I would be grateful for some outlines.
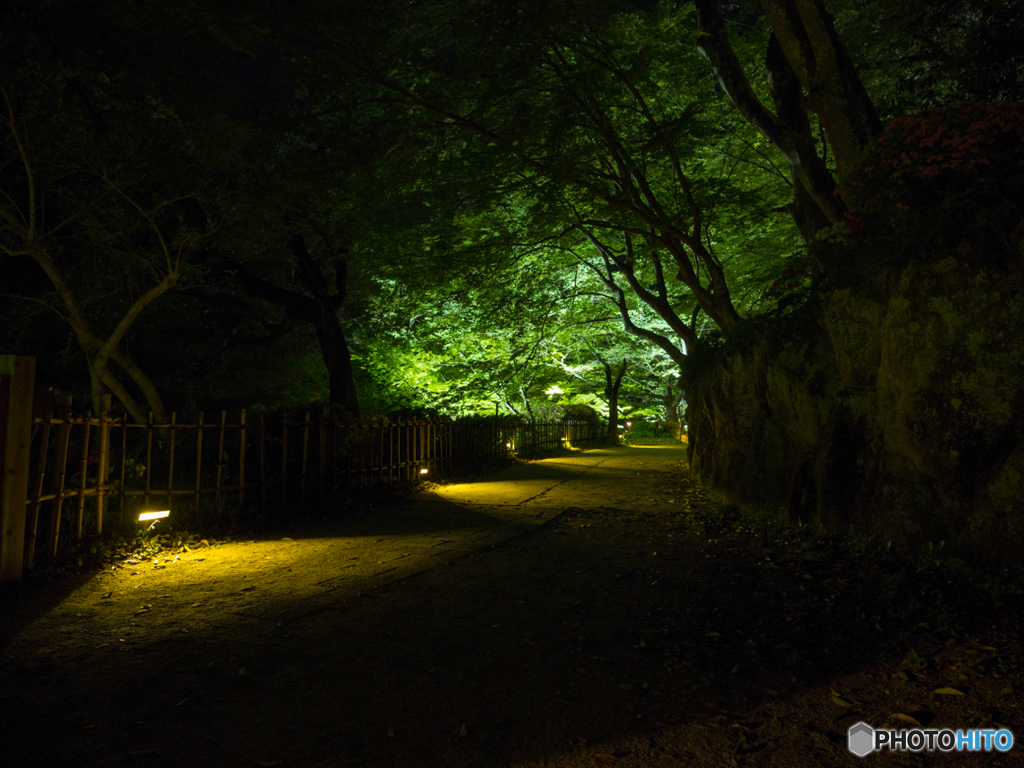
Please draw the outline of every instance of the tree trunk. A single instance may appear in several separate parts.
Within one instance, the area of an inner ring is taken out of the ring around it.
[[[741,115],[787,158],[794,187],[794,201],[788,208],[806,241],[823,226],[841,221],[845,212],[844,202],[835,195],[837,187],[814,141],[808,111],[814,112],[825,134],[836,163],[839,190],[843,189],[868,141],[881,130],[881,122],[847,52],[835,31],[833,19],[820,0],[760,0],[772,32],[765,60],[776,113],[772,113],[757,97],[731,44],[719,0],[696,0],[702,34],[698,46],[712,64],[721,84]]]
[[[666,414],[666,420],[672,423],[678,424],[680,422],[678,409],[682,399],[682,391],[674,388],[671,381],[666,384],[666,391],[663,397],[663,403]]]
[[[86,357],[89,370],[93,409],[96,414],[100,409],[100,397],[108,388],[137,423],[147,423],[147,414],[136,400],[130,395],[121,382],[108,368],[108,361],[112,359],[134,380],[141,390],[149,408],[159,423],[166,423],[169,417],[157,390],[148,376],[118,350],[118,346],[131,325],[146,308],[175,284],[178,274],[169,274],[158,284],[137,299],[122,318],[114,332],[105,340],[96,334],[72,292],[47,251],[42,246],[34,245],[29,250],[29,254],[44,271],[59,294],[67,312],[67,318]]]
[[[353,419],[361,416],[350,353],[342,324],[338,316],[338,309],[344,300],[345,278],[340,273],[336,282],[339,290],[332,295],[323,271],[309,253],[303,235],[293,235],[290,246],[313,296],[312,321],[316,330],[323,358],[329,374],[330,400],[345,409]],[[335,269],[342,270],[347,266],[343,260],[339,260]]]
[[[608,401],[609,415],[608,432],[606,438],[608,444],[613,446],[619,443],[618,430],[618,402],[622,379],[627,368],[628,362],[623,360],[617,374],[613,374],[612,366],[603,360],[601,361],[605,374],[605,395]]]

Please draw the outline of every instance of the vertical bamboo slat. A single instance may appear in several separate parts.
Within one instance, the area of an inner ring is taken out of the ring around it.
[[[46,460],[48,451],[49,437],[52,424],[52,406],[43,415],[43,419],[37,463],[35,482],[32,495],[31,518],[31,526],[28,538],[27,567],[30,571],[33,567],[38,524],[40,501],[44,484]]]
[[[266,499],[266,483],[265,460],[265,421],[264,414],[260,413],[260,474],[261,496],[261,500],[265,505]]]
[[[362,490],[364,486],[364,481],[366,472],[365,463],[365,450],[366,442],[365,432],[366,426],[360,423],[357,428],[358,434],[359,470],[359,489]]]
[[[83,420],[83,440],[82,442],[78,501],[77,508],[76,538],[81,541],[83,533],[83,529],[85,494],[87,478],[87,470],[90,434],[92,418],[92,411],[89,410]]]
[[[219,519],[223,477],[223,470],[226,463],[224,453],[224,444],[226,421],[226,410],[222,410],[222,413],[219,428],[218,451],[216,480],[215,503],[218,509],[218,519]]]
[[[66,476],[66,465],[70,439],[72,398],[69,394],[62,398],[61,416],[62,420],[57,453],[57,484],[55,490],[56,496],[53,507],[51,522],[52,550],[55,557],[58,549],[61,514],[63,505]]]
[[[197,432],[196,463],[195,488],[194,503],[197,519],[199,518],[199,514],[201,498],[201,477],[202,455],[203,429],[204,412],[200,412],[198,417]]]
[[[153,433],[154,417],[151,411],[148,417],[147,440],[147,446],[145,472],[145,482],[144,509],[150,509],[150,498],[152,470],[152,449]]]
[[[101,396],[100,429],[100,447],[99,464],[97,474],[97,534],[102,534],[105,494],[105,488],[108,479],[107,470],[109,443],[109,429],[111,398],[110,394],[105,394]]]
[[[300,503],[304,505],[306,500],[306,489],[307,467],[311,412],[308,408],[305,413],[303,437],[303,443],[300,482]]]
[[[336,493],[339,486],[338,480],[339,466],[338,436],[339,430],[337,410],[332,408],[331,415],[331,437],[332,449],[331,470],[332,474],[331,483],[331,488],[332,494]]]
[[[351,489],[352,485],[353,444],[351,429],[351,425],[342,425],[347,429],[346,438],[343,442],[346,456],[346,490]]]
[[[288,478],[287,471],[288,428],[287,419],[287,413],[285,413],[282,420],[282,468],[281,475],[282,503],[287,505],[287,482]]]
[[[125,474],[126,462],[127,426],[128,417],[127,414],[121,418],[122,436],[122,446],[120,462],[119,487],[119,524],[124,526],[125,518],[125,502],[126,480]]]
[[[240,509],[244,506],[245,470],[246,438],[246,409],[242,408],[240,412],[240,443],[239,454],[238,505]]]
[[[172,412],[171,417],[169,440],[170,444],[169,449],[168,488],[167,495],[167,506],[170,510],[173,500],[173,482],[174,472],[175,442],[176,412]]]
[[[318,491],[321,498],[325,496],[327,469],[328,464],[327,449],[327,422],[329,414],[329,406],[324,406],[321,411],[318,423],[318,433],[319,439],[318,443],[319,451],[318,457],[319,463],[319,486]]]

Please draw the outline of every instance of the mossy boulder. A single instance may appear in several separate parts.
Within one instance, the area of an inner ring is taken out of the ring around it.
[[[943,538],[992,551],[1012,552],[1024,542],[1024,285],[1020,272],[980,269],[950,258],[830,294],[799,324],[765,336],[739,350],[724,349],[687,395],[693,471],[742,502],[776,514],[815,519],[835,529],[848,526],[910,546]]]

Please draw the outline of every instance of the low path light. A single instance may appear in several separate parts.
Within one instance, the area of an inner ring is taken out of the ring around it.
[[[169,517],[170,510],[164,510],[160,511],[145,511],[140,513],[138,519],[139,522],[152,521],[146,531],[150,530],[158,522],[162,519]]]

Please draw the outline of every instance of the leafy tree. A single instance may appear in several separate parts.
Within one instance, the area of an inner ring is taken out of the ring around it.
[[[402,20],[409,52],[395,64],[393,50],[375,57],[348,37],[332,41],[339,64],[376,84],[387,94],[431,115],[460,154],[487,158],[494,177],[517,181],[532,197],[531,207],[547,218],[554,216],[567,224],[642,240],[651,258],[663,259],[705,315],[727,332],[740,322],[715,238],[717,206],[731,196],[745,198],[742,180],[723,170],[734,161],[708,150],[721,112],[708,96],[712,84],[705,66],[696,54],[686,12],[650,17],[626,13],[615,15],[618,6],[590,4],[585,8],[520,6],[514,16],[472,4],[454,11],[449,5],[433,9],[444,21],[424,26],[420,36],[410,40],[411,21]],[[682,330],[691,346],[700,343],[690,331]]]
[[[1010,0],[943,1],[922,3],[911,0],[834,0],[830,4],[836,15],[837,25],[880,112],[888,119],[930,107],[947,106],[960,101],[981,102],[1018,101],[1024,84],[1024,52],[1019,43],[1024,30],[1024,6]]]
[[[108,388],[135,418],[143,421],[143,411],[121,376],[128,376],[161,421],[167,416],[156,385],[122,346],[129,329],[147,308],[186,277],[190,258],[203,237],[216,227],[193,197],[205,180],[189,164],[177,115],[155,95],[145,94],[143,106],[133,102],[138,94],[126,89],[124,74],[112,77],[101,70],[61,65],[54,50],[10,30],[5,45],[19,65],[5,68],[0,79],[5,114],[2,150],[6,170],[0,203],[0,247],[6,259],[31,259],[53,287],[51,297],[43,298],[67,320],[87,361],[95,411],[99,410],[99,395]],[[96,306],[98,296],[112,293],[109,275],[112,266],[137,293]],[[153,151],[152,136],[158,136],[177,155]],[[111,361],[122,373],[111,371]]]

